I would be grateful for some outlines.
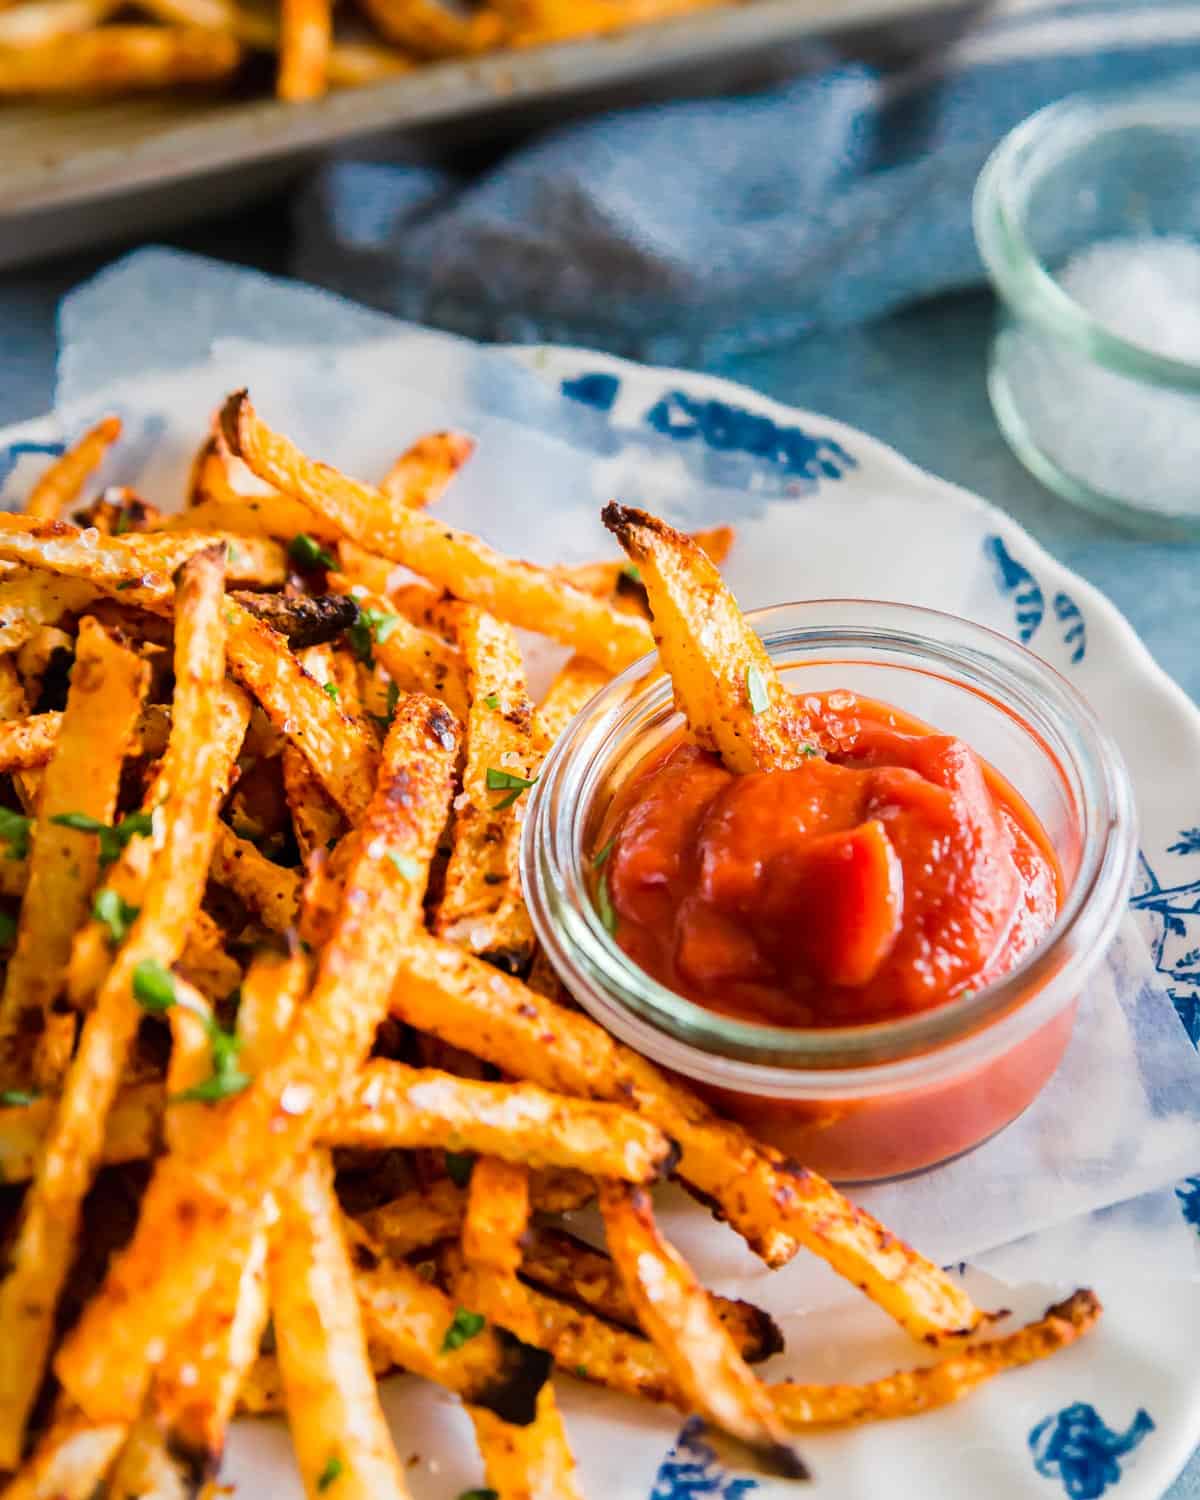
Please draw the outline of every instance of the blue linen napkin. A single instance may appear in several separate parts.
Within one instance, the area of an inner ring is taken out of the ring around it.
[[[1005,132],[1032,111],[1072,91],[1158,81],[1200,66],[1199,0],[997,0],[956,23],[923,53],[869,65],[815,45],[808,59],[817,70],[769,93],[636,109],[551,131],[474,179],[413,165],[341,160],[322,169],[298,205],[297,273],[414,320],[487,339],[574,341],[668,363],[696,362],[793,338],[814,326],[841,326],[878,315],[900,303],[981,279],[970,227],[971,188],[988,153]]]

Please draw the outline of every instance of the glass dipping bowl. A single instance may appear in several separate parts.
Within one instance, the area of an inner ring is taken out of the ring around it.
[[[618,677],[581,712],[555,746],[530,799],[522,848],[522,877],[536,933],[564,984],[586,1010],[624,1042],[692,1083],[710,1102],[810,1168],[846,1183],[894,1177],[952,1158],[992,1135],[1025,1110],[1055,1070],[1069,1038],[1083,986],[1102,959],[1121,918],[1137,845],[1132,792],[1119,752],[1075,690],[1039,658],[1007,638],[953,616],[913,607],[868,601],[832,600],[781,605],[749,615],[792,692],[841,688],[888,703],[970,744],[1015,787],[1041,821],[1061,860],[1066,894],[1057,922],[1040,946],[1000,981],[939,1007],[895,1021],[834,1029],[795,1029],[745,1022],[713,1013],[662,986],[629,960],[603,926],[592,902],[589,860],[614,793],[682,727],[669,680],[649,657]]]
[[[1002,141],[981,173],[974,199],[975,240],[1002,304],[989,363],[989,393],[999,424],[1018,457],[1043,483],[1066,498],[1148,535],[1170,538],[1200,537],[1200,352],[1187,335],[1187,357],[1173,357],[1121,336],[1096,318],[1063,286],[1064,272],[1077,288],[1076,257],[1106,243],[1168,237],[1185,258],[1193,244],[1200,264],[1200,89],[1194,79],[1148,90],[1070,97],[1031,116]],[[1125,301],[1140,322],[1162,317],[1158,294],[1147,297],[1143,279]],[[1199,285],[1188,300],[1200,331]],[[1175,318],[1173,334],[1191,326]]]

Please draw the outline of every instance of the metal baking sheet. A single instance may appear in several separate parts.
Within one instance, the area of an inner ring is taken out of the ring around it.
[[[425,67],[391,81],[299,104],[184,94],[98,102],[31,102],[0,106],[0,268],[132,234],[141,236],[259,196],[339,144],[470,120],[478,127],[531,107],[557,105],[661,75],[674,75],[683,89],[713,64],[765,55],[812,35],[961,7],[962,0],[750,0],[738,5],[602,38]]]

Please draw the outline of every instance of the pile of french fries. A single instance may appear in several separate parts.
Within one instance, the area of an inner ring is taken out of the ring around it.
[[[391,79],[429,63],[596,36],[730,3],[726,0],[485,0],[465,5],[449,0],[362,0],[339,9],[329,0],[163,0],[0,0],[0,98],[43,95],[108,95],[196,86],[216,87],[234,83],[256,56],[274,59],[276,96],[293,101],[317,98],[331,89],[360,86]]]
[[[0,1294],[0,1460],[10,1500],[194,1496],[217,1475],[228,1426],[238,1411],[286,1413],[307,1494],[332,1500],[399,1500],[410,1488],[379,1408],[378,1381],[393,1368],[415,1373],[458,1395],[474,1424],[488,1493],[502,1500],[569,1500],[582,1494],[550,1371],[701,1415],[748,1469],[802,1478],[796,1438],[812,1428],[922,1413],[1075,1341],[1100,1315],[1095,1297],[1081,1291],[1025,1329],[980,1340],[990,1320],[950,1278],[802,1165],[759,1143],[576,1010],[537,950],[518,875],[518,845],[529,789],[561,728],[610,676],[659,644],[694,733],[739,768],[785,765],[810,733],[716,571],[733,537],[725,528],[693,540],[634,510],[605,512],[630,559],[553,572],[505,557],[429,512],[473,449],[465,435],[431,433],[372,485],[314,461],[263,422],[243,391],[228,398],[194,462],[184,509],[169,515],[127,489],[84,495],[120,424],[103,421],[49,468],[18,515],[0,514],[0,1069],[0,1145],[6,1242]],[[765,1384],[751,1368],[782,1347],[765,1311],[708,1293],[656,1223],[650,1188],[672,1174],[775,1268],[803,1249],[821,1256],[924,1345],[928,1364],[863,1385]],[[515,627],[543,632],[572,653],[540,704],[531,703]],[[607,1248],[582,1243],[556,1217],[597,1202]]]

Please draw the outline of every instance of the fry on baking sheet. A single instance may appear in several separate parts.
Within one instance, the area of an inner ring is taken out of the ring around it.
[[[756,632],[747,624],[715,566],[695,542],[657,518],[631,508],[610,503],[602,517],[638,569],[648,594],[660,657],[673,682],[678,702],[698,743],[719,753],[729,770],[739,773],[788,769],[800,764],[810,751],[815,729],[783,684]]]
[[[440,0],[364,0],[363,10],[386,39],[423,58],[434,59],[472,55],[489,50],[500,42],[503,30],[501,20],[488,9],[471,12]]]
[[[258,417],[244,391],[230,397],[221,413],[221,430],[232,452],[243,459],[257,476],[303,501],[360,546],[406,565],[435,584],[515,625],[544,633],[616,671],[652,649],[652,638],[644,624],[558,582],[546,571],[500,555],[474,537],[445,525],[416,508],[395,505],[382,492],[307,458],[287,438],[270,430]]]
[[[232,74],[241,59],[241,48],[234,38],[208,30],[129,25],[112,25],[34,45],[0,47],[0,98],[55,94],[110,94],[217,82]]]
[[[281,0],[280,13],[279,65],[276,88],[279,99],[294,101],[317,98],[326,91],[328,84],[328,64],[332,41],[333,19],[330,0]]]
[[[88,431],[51,464],[32,489],[25,507],[25,513],[33,518],[45,520],[57,519],[65,507],[75,501],[87,479],[102,462],[108,450],[121,435],[121,423],[118,417],[108,416]],[[11,22],[14,12],[8,12],[3,18],[3,22]],[[0,41],[6,40],[0,30]]]
[[[84,918],[103,850],[96,830],[111,827],[123,765],[132,740],[150,675],[144,660],[114,640],[95,622],[85,618],[81,623],[67,703],[43,781],[36,821],[30,831],[32,847],[15,948],[9,959],[0,1004],[0,1036],[34,1032],[47,1015],[60,986],[75,930]]]
[[[139,1408],[156,1340],[170,1340],[188,1309],[210,1284],[231,1224],[277,1186],[300,1151],[312,1141],[328,1101],[362,1063],[386,1007],[397,954],[420,924],[428,869],[448,807],[459,738],[444,706],[416,696],[400,702],[384,747],[379,779],[361,825],[337,918],[321,956],[312,991],[280,1051],[223,1115],[201,1175],[166,1156],[152,1178],[132,1241],[111,1263],[104,1285],[60,1348],[55,1372],[79,1404],[97,1419],[113,1412],[131,1416]]]
[[[466,725],[466,748],[462,792],[456,800],[450,854],[442,896],[433,922],[437,933],[515,973],[525,970],[533,953],[533,933],[521,886],[519,857],[527,790],[538,779],[532,731],[532,713],[519,645],[511,628],[473,605],[446,605],[466,670],[470,701]]]
[[[167,799],[161,810],[162,845],[140,909],[88,1016],[35,1178],[25,1196],[9,1272],[0,1287],[0,1466],[14,1468],[20,1459],[26,1423],[48,1356],[54,1315],[72,1253],[80,1207],[100,1157],[105,1123],[138,1021],[140,1005],[132,990],[140,965],[169,966],[182,949],[192,917],[202,898],[220,797],[224,794],[241,736],[218,739],[216,705],[224,673],[224,636],[222,624],[223,554],[220,548],[197,554],[179,573],[176,615],[176,694],[172,732],[167,754],[172,764]]]

